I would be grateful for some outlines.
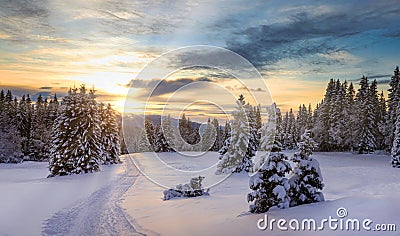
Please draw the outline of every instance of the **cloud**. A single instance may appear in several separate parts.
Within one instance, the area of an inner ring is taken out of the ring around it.
[[[38,92],[32,95],[31,98],[32,101],[37,101],[37,100],[40,94],[44,99],[47,98],[52,97],[54,94],[50,92],[46,92],[42,91],[40,92]]]
[[[374,80],[376,80],[378,85],[385,84],[389,84],[391,76],[393,75],[389,74],[377,74],[375,75],[369,75],[365,76],[369,79],[370,82]],[[359,82],[361,78],[356,78],[358,79],[351,79],[347,81],[354,82]]]
[[[210,79],[205,77],[202,77],[193,79],[189,78],[182,78],[175,80],[165,80],[157,79],[147,80],[135,79],[130,82],[127,86],[133,88],[142,88],[147,93],[152,90],[152,96],[158,96],[171,93],[176,91],[181,88],[192,83],[197,82],[210,82],[214,81]],[[199,86],[205,86],[203,85],[196,85]]]
[[[389,78],[393,75],[389,74],[379,74],[375,75],[369,75],[368,78],[370,79],[385,78]]]
[[[320,14],[312,13],[308,11],[298,12],[291,15],[287,21],[252,26],[241,30],[237,30],[231,39],[227,40],[228,48],[238,53],[248,59],[256,66],[263,66],[273,64],[283,59],[289,59],[296,58],[301,59],[310,55],[323,54],[346,50],[346,45],[341,45],[338,43],[340,39],[346,39],[357,36],[369,31],[380,29],[385,29],[390,23],[394,23],[400,19],[399,15],[394,12],[400,12],[400,5],[388,2],[377,4],[353,4],[349,6],[348,4],[342,4],[345,6],[334,8],[330,11]],[[325,58],[325,60],[337,60],[333,59]]]
[[[48,90],[53,88],[54,87],[44,86],[42,87],[41,87],[38,89]]]
[[[390,80],[377,80],[377,84],[379,85],[380,84],[389,84]]]
[[[5,40],[17,42],[41,40],[40,38],[36,38],[34,36],[39,37],[41,33],[50,34],[48,33],[54,32],[54,28],[50,26],[48,18],[49,18],[50,12],[48,8],[46,7],[44,2],[37,1],[17,0],[6,0],[2,2],[2,6],[0,12],[0,28],[2,32],[0,32],[9,36]]]

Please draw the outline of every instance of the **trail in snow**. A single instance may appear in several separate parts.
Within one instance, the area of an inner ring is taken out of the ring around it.
[[[134,183],[139,173],[129,156],[126,156],[124,165],[126,165],[125,172],[120,174],[118,178],[110,184],[93,193],[89,198],[79,203],[71,209],[65,209],[55,214],[49,219],[45,221],[42,233],[44,235],[145,235],[136,231],[129,219],[129,217],[120,206],[122,197],[125,193]]]

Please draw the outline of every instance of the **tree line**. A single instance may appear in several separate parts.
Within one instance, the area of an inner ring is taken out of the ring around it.
[[[11,91],[0,91],[0,162],[20,162],[24,160],[39,161],[49,161],[50,176],[92,172],[100,169],[99,165],[106,164],[118,163],[120,152],[120,128],[117,121],[117,115],[110,105],[96,102],[95,90],[88,91],[83,84],[80,88],[71,88],[66,96],[59,102],[56,95],[49,100],[39,95],[34,104],[28,95],[24,95],[19,99],[13,96]]]
[[[314,112],[310,106],[301,105],[296,116],[292,109],[283,116],[278,112],[277,125],[278,139],[283,145],[284,149],[292,149],[297,148],[296,144],[300,141],[300,136],[306,129],[310,129],[314,138],[318,145],[320,151],[356,151],[360,153],[371,153],[377,150],[385,150],[390,151],[393,145],[396,119],[399,115],[399,111],[398,104],[400,100],[400,82],[399,69],[397,66],[389,84],[388,99],[385,99],[383,91],[378,92],[376,80],[370,81],[367,77],[363,76],[360,81],[358,90],[356,92],[353,84],[331,79],[327,86],[325,95],[321,102],[317,105]]]
[[[137,139],[132,139],[132,137],[128,137],[130,145],[130,151],[137,152],[148,152],[152,151],[157,152],[175,152],[176,150],[183,151],[197,151],[201,152],[208,151],[213,151],[217,152],[229,146],[229,140],[231,136],[231,123],[227,121],[222,126],[216,118],[211,119],[209,118],[202,129],[200,124],[196,122],[193,122],[183,113],[181,118],[174,125],[170,116],[164,117],[161,118],[161,122],[153,122],[147,117],[145,117],[144,126],[140,132],[134,132],[139,134]],[[261,115],[261,106],[251,106],[250,104],[246,104],[248,118],[251,117],[251,121],[254,146],[256,146],[260,136],[257,132],[260,128],[262,124]],[[243,95],[242,97],[242,102],[245,103]]]
[[[376,80],[371,81],[364,75],[360,80],[358,89],[350,82],[331,79],[328,83],[324,97],[314,110],[311,105],[300,105],[297,112],[292,109],[283,114],[277,109],[276,127],[277,139],[282,145],[282,149],[297,149],[302,135],[305,130],[310,130],[313,138],[317,142],[319,151],[349,151],[361,153],[371,153],[377,150],[383,150],[390,151],[393,146],[395,130],[395,123],[398,116],[398,104],[400,100],[400,81],[399,68],[396,67],[389,83],[388,98],[385,98],[383,91],[378,92],[378,84]],[[171,140],[178,140],[175,134],[179,134],[182,138],[180,144],[175,147],[181,150],[193,151],[202,149],[195,145],[207,136],[207,132],[200,136],[199,125],[193,122],[183,114],[178,125],[169,128],[175,132],[162,132],[162,124],[153,124],[150,120],[146,119],[144,128],[135,150],[139,152],[146,151],[153,151],[160,152],[173,150],[165,140],[164,134],[173,133]],[[243,95],[239,98],[240,106],[247,112],[237,119],[248,119],[249,131],[248,143],[250,146],[245,155],[247,157],[253,156],[252,152],[257,149],[259,144],[261,123],[260,106],[254,106],[245,103]],[[220,125],[218,120],[214,118],[213,120],[208,120],[206,127],[213,127],[215,141],[209,150],[214,151],[219,151],[221,155],[225,154],[230,143],[231,132],[235,132],[231,127],[237,121],[226,122],[224,126]],[[168,116],[167,121],[167,126],[171,126],[171,121]]]
[[[30,160],[41,161],[48,160],[49,156],[49,148],[51,145],[51,128],[54,122],[57,117],[60,104],[56,95],[49,100],[39,95],[34,105],[29,95],[24,95],[19,99],[13,96],[12,92],[1,90],[0,93],[0,162],[20,162],[24,160]]]

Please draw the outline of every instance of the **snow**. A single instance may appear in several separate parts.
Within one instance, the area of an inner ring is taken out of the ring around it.
[[[120,165],[102,166],[102,171],[96,173],[46,178],[49,173],[47,163],[25,162],[21,164],[0,164],[0,235],[82,235],[82,232],[98,233],[109,234],[112,227],[100,228],[112,220],[113,216],[121,213],[115,205],[125,192],[134,182],[136,170],[132,170],[126,162]],[[115,222],[114,228],[123,225],[123,223]],[[134,232],[132,227],[129,232]],[[100,221],[102,225],[97,225]]]
[[[397,235],[397,232],[379,232],[326,231],[322,232],[296,231],[280,231],[275,227],[271,232],[268,228],[264,231],[257,229],[257,222],[265,215],[248,213],[247,195],[250,191],[248,173],[235,173],[209,190],[210,195],[191,198],[181,198],[163,201],[163,187],[152,182],[143,175],[139,175],[130,158],[125,156],[121,165],[102,166],[102,172],[49,178],[45,178],[48,174],[47,163],[27,162],[20,164],[0,164],[0,235],[133,235],[143,233],[150,235],[325,235]],[[348,218],[370,219],[375,223],[396,223],[398,232],[400,225],[400,208],[398,201],[400,194],[399,169],[390,167],[390,156],[373,154],[358,155],[349,153],[315,153],[311,156],[319,162],[325,185],[323,192],[327,201],[285,209],[271,208],[268,214],[268,219],[298,219],[313,218],[317,221],[330,216],[337,218],[337,210],[341,207],[347,208]],[[152,153],[133,154],[134,158],[142,160],[140,168],[146,173],[153,172],[162,177],[169,183],[176,185],[187,182],[189,178],[184,181],[177,173],[185,173],[191,170],[200,170],[212,165],[209,173],[214,174],[219,153],[211,152],[201,157],[183,159],[176,153],[161,153],[158,157],[171,166],[178,168],[184,172],[168,171]],[[221,181],[220,176],[213,177],[205,175],[204,183],[205,187],[210,186],[215,181]],[[290,156],[294,154],[286,152]]]
[[[205,196],[189,199],[178,199],[167,201],[162,200],[163,188],[140,176],[133,187],[126,194],[122,205],[135,221],[135,226],[139,231],[152,235],[258,235],[320,235],[322,232],[296,231],[279,231],[276,227],[272,232],[259,230],[256,223],[260,218],[264,218],[264,214],[254,214],[248,213],[249,205],[246,201],[246,197],[250,190],[248,186],[249,175],[242,173],[232,175],[224,181],[210,189],[210,196]],[[400,219],[400,207],[397,203],[400,196],[399,170],[390,166],[390,156],[370,154],[360,155],[348,153],[315,153],[311,156],[318,160],[325,183],[323,192],[327,201],[285,209],[271,208],[267,217],[277,219],[296,219],[313,218],[317,221],[330,216],[338,218],[336,212],[338,208],[343,207],[347,209],[349,218],[370,219],[375,223],[398,223]],[[343,235],[377,235],[377,232],[333,231],[327,230],[324,235],[336,234]],[[151,158],[144,168],[160,171],[159,162]],[[171,162],[179,163],[179,157],[168,154],[160,154],[161,159],[167,159]],[[201,160],[211,163],[218,158],[218,153],[209,153]],[[192,167],[186,162],[186,169],[197,168],[198,163],[194,163]],[[136,158],[145,158],[148,154],[137,154]],[[169,173],[164,176],[171,181],[174,177]],[[384,235],[396,235],[396,232],[385,232]],[[180,177],[175,177],[176,181],[180,181]],[[294,153],[288,153],[289,157]]]

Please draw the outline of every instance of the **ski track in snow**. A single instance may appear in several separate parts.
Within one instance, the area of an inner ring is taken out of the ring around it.
[[[134,183],[139,173],[128,155],[125,159],[126,169],[115,181],[93,193],[90,197],[80,202],[70,209],[64,209],[54,214],[51,218],[46,220],[43,227],[42,234],[46,236],[49,235],[145,235],[136,231],[131,222],[130,218],[120,206],[124,194]]]

